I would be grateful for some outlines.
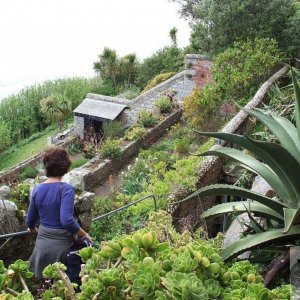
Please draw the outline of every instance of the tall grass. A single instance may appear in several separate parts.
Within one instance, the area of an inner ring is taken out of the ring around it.
[[[7,97],[0,102],[0,119],[7,123],[9,127],[12,140],[12,144],[18,141],[29,137],[33,134],[41,131],[52,124],[45,118],[40,109],[40,100],[53,94],[63,94],[71,101],[73,110],[84,98],[88,92],[95,92],[105,94],[111,94],[114,92],[111,88],[106,86],[99,77],[90,78],[74,77],[75,78],[59,79],[51,81],[47,81],[41,84],[37,84],[26,88],[20,91],[18,94]]]

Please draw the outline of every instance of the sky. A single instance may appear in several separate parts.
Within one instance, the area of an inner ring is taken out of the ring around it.
[[[93,62],[97,60],[97,56],[103,51],[104,47],[108,47],[117,51],[118,57],[135,52],[139,60],[150,56],[162,47],[170,45],[171,41],[169,34],[170,29],[175,26],[178,30],[177,34],[178,46],[182,47],[188,44],[190,29],[187,22],[178,15],[179,4],[165,0],[0,0],[0,98],[17,91],[27,85],[44,80],[74,76],[94,76]]]

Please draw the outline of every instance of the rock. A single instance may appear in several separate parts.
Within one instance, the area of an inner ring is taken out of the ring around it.
[[[245,223],[249,224],[250,220],[248,215],[249,214],[245,213],[236,217],[225,234],[224,242],[224,246],[227,246],[231,244],[235,241],[239,239],[245,228],[244,229],[243,223]],[[274,195],[273,189],[271,187],[262,177],[258,175],[255,178],[252,185],[251,191],[253,191],[269,197],[273,197]],[[245,253],[239,256],[239,258],[248,258],[250,253],[251,252],[245,252]],[[263,226],[264,226],[263,221],[265,221],[261,218],[254,218]]]
[[[95,194],[90,192],[85,192],[77,196],[75,202],[76,212],[78,213],[80,220],[81,226],[82,226],[84,230],[89,231],[90,225],[91,225],[92,213],[92,208],[95,197]]]
[[[11,190],[9,186],[4,185],[0,187],[0,199],[9,199],[10,194]]]
[[[38,181],[41,183],[47,180],[48,178],[49,177],[43,175],[38,177]]]
[[[35,179],[31,178],[27,178],[22,182],[27,183],[31,185],[34,185],[35,183]]]
[[[70,184],[77,190],[83,190],[83,184],[84,186],[83,179],[83,174],[82,170],[79,169],[81,168],[77,168],[77,169],[71,171],[64,175],[63,179],[62,177],[62,181],[63,181]]]
[[[7,200],[0,200],[0,227],[1,229],[4,233],[8,233],[16,231],[20,226],[19,219],[18,221],[17,215],[18,209],[15,203],[11,201]]]
[[[75,203],[78,213],[87,212],[85,211],[90,211],[94,202],[95,196],[95,194],[91,192],[84,192],[76,197]]]
[[[260,175],[256,176],[253,182],[251,190],[253,191],[261,194],[268,197],[274,197],[274,192],[272,188]]]

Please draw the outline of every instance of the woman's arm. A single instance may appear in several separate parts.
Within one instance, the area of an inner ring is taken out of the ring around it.
[[[87,238],[91,243],[92,241],[92,240],[88,233],[86,233],[80,226],[80,230],[79,228],[78,232],[76,232],[77,235],[83,237]]]
[[[32,194],[32,195],[29,206],[28,211],[26,218],[26,223],[31,233],[35,233],[37,230],[35,226],[38,218],[38,212],[37,208],[35,204],[35,198],[36,196],[35,189]]]
[[[91,241],[91,239],[89,235],[84,231],[74,219],[73,215],[74,211],[74,202],[75,192],[74,188],[66,185],[62,188],[61,197],[61,201],[60,218],[61,224],[64,228],[72,233],[86,238]]]

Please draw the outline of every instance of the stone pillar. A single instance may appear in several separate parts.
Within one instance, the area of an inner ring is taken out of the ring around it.
[[[74,133],[82,138],[84,137],[84,119],[85,118],[81,117],[74,115]]]
[[[185,57],[185,65],[186,71],[185,78],[185,82],[189,80],[193,82],[193,83],[201,88],[202,87],[207,84],[213,82],[211,72],[210,70],[213,62],[206,57],[202,55],[196,54],[187,54]]]

